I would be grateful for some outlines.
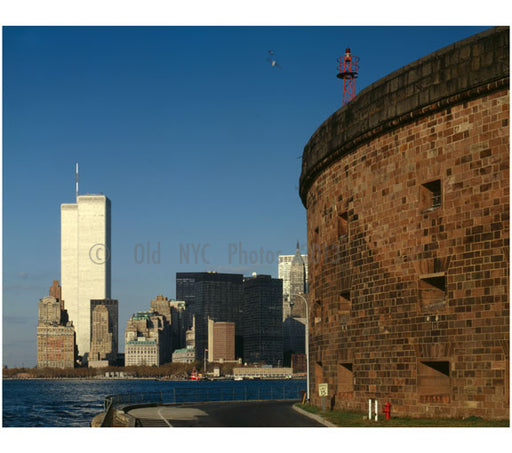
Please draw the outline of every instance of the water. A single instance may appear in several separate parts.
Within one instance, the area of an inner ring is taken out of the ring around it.
[[[177,381],[138,380],[134,379],[123,380],[3,380],[3,414],[2,426],[7,427],[88,427],[93,417],[103,411],[104,400],[106,396],[120,394],[132,393],[161,392],[172,393],[173,388],[180,389],[192,387],[215,393],[217,389],[225,391],[230,388],[234,388],[238,394],[243,392],[253,394],[261,389],[262,395],[267,393],[269,386],[276,388],[286,387],[287,392],[297,393],[295,389],[307,387],[305,381],[299,380],[213,381]],[[273,398],[280,398],[281,391],[273,393]]]

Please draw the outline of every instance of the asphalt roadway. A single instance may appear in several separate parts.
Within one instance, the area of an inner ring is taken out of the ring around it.
[[[238,402],[171,405],[164,405],[131,409],[127,413],[139,419],[143,427],[283,427],[325,427],[320,423],[296,411],[292,408],[294,401],[260,401],[258,402]]]

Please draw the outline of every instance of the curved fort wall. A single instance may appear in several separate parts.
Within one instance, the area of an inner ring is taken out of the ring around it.
[[[393,73],[370,86],[326,120],[314,134],[304,149],[299,193],[307,210],[308,231],[311,397],[313,405],[322,406],[317,384],[329,383],[328,403],[336,409],[367,411],[369,397],[378,399],[381,407],[389,400],[394,415],[422,416],[508,418],[509,407],[509,303],[508,299],[509,173],[509,27],[499,27],[484,32],[433,53]]]

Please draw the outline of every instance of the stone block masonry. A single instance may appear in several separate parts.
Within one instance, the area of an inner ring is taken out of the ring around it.
[[[324,122],[305,147],[299,193],[307,210],[308,230],[311,385],[312,404],[322,407],[317,384],[329,383],[329,398],[336,408],[366,411],[369,397],[391,402],[393,414],[426,417],[466,417],[471,415],[498,419],[509,418],[509,38],[509,28],[500,26],[451,45],[413,63],[376,82]]]

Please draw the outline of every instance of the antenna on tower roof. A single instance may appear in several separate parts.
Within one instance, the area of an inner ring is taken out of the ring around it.
[[[76,163],[76,201],[78,201],[78,196],[79,190],[78,185],[79,181],[78,172],[78,163]]]
[[[338,72],[337,77],[343,80],[343,105],[351,101],[355,95],[355,80],[358,76],[359,64],[359,58],[351,54],[350,48],[346,48],[344,56],[338,57]]]

